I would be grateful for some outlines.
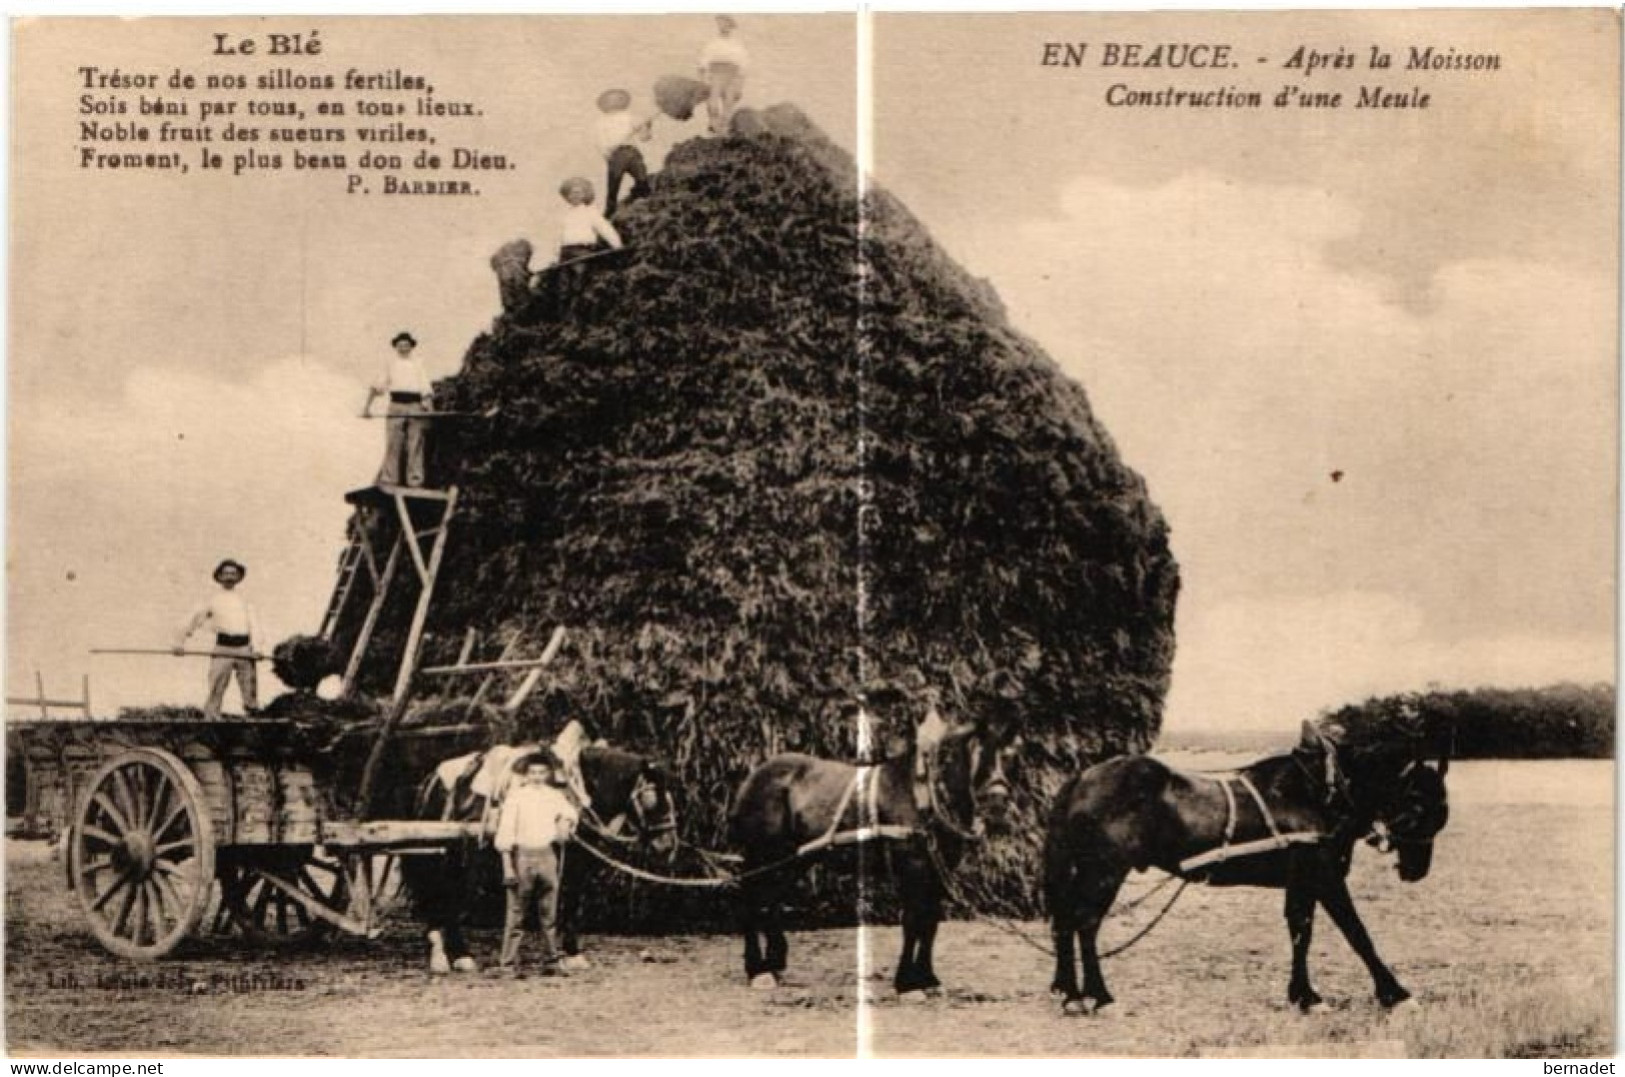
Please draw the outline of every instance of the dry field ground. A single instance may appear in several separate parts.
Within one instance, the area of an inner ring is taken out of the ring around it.
[[[1323,915],[1318,921],[1311,966],[1333,1012],[1305,1019],[1285,1008],[1288,944],[1277,893],[1189,889],[1162,925],[1105,969],[1120,1004],[1095,1017],[1064,1017],[1047,992],[1050,959],[992,923],[951,922],[938,937],[938,971],[947,986],[944,996],[920,1005],[899,1005],[888,984],[899,936],[896,927],[798,932],[791,937],[791,980],[774,992],[753,992],[743,984],[736,941],[722,936],[591,939],[595,968],[560,979],[425,976],[416,933],[405,923],[374,943],[341,942],[308,952],[266,953],[233,940],[201,939],[159,966],[134,967],[104,954],[83,930],[47,851],[37,843],[9,843],[6,861],[6,1032],[10,1052],[380,1056],[849,1055],[861,1051],[887,1056],[1358,1055],[1572,1057],[1614,1052],[1614,766],[1609,762],[1458,763],[1450,773],[1453,818],[1438,844],[1432,875],[1420,885],[1400,884],[1388,859],[1358,852],[1351,885],[1380,951],[1423,1005],[1408,1016],[1387,1016],[1373,1003],[1366,974]],[[150,987],[103,988],[97,978],[144,973],[161,978]],[[1136,926],[1124,921],[1107,930],[1120,939]],[[496,946],[489,932],[475,938],[483,953]],[[1020,928],[1039,938],[1042,924]]]

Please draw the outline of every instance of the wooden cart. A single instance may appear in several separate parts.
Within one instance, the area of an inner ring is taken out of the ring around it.
[[[398,897],[400,855],[437,855],[448,842],[472,833],[464,824],[434,821],[357,819],[350,799],[335,794],[336,773],[310,761],[311,747],[299,722],[279,719],[237,719],[218,721],[64,721],[13,723],[22,741],[27,777],[46,819],[60,820],[67,882],[94,936],[115,955],[141,960],[161,958],[196,930],[211,911],[214,930],[236,929],[254,939],[311,939],[334,930],[371,938]]]
[[[32,816],[63,837],[66,879],[97,940],[126,959],[151,960],[168,954],[212,913],[213,927],[261,938],[304,938],[334,931],[372,937],[396,893],[400,856],[441,854],[448,843],[473,834],[475,823],[372,818],[371,801],[387,742],[418,737],[441,737],[449,757],[478,740],[485,730],[473,725],[401,730],[457,492],[372,487],[346,495],[355,512],[320,632],[348,652],[343,691],[356,692],[358,671],[392,587],[414,587],[415,603],[393,690],[382,718],[350,725],[294,718],[14,720],[7,731],[23,753]],[[561,628],[540,660],[467,665],[471,638],[456,665],[423,673],[485,672],[493,666],[538,669],[555,655],[564,635]]]

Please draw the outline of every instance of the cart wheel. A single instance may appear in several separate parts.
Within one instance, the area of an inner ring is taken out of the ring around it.
[[[311,914],[307,908],[284,890],[268,882],[265,876],[272,875],[328,908],[342,912],[348,903],[348,885],[341,865],[302,848],[255,851],[254,856],[223,858],[218,870],[221,887],[221,903],[213,926],[218,934],[235,925],[249,941],[266,944],[311,942],[332,933],[333,925]]]
[[[214,872],[214,842],[201,785],[176,757],[160,748],[132,748],[101,767],[87,784],[69,840],[69,872],[73,887],[95,937],[112,953],[135,960],[155,960],[170,952],[196,925],[209,901]]]

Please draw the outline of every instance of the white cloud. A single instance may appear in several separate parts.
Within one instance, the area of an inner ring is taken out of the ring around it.
[[[348,511],[341,494],[372,481],[381,452],[382,424],[356,419],[366,386],[319,363],[291,358],[268,363],[249,383],[223,381],[200,373],[137,367],[118,392],[50,412],[41,407],[13,412],[10,449],[12,517],[9,538],[8,670],[13,677],[30,677],[36,667],[53,683],[76,683],[80,672],[91,671],[98,712],[128,703],[188,700],[199,694],[202,665],[165,659],[90,658],[92,646],[163,647],[211,586],[208,573],[221,557],[234,556],[251,566],[245,587],[273,641],[317,628]]]

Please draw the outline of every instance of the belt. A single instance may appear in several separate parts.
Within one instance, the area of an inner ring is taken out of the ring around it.
[[[241,635],[218,633],[216,637],[216,645],[223,647],[244,647],[250,644],[252,638],[248,635]]]
[[[420,403],[423,398],[423,394],[417,393],[395,392],[390,392],[390,399],[392,403]]]

